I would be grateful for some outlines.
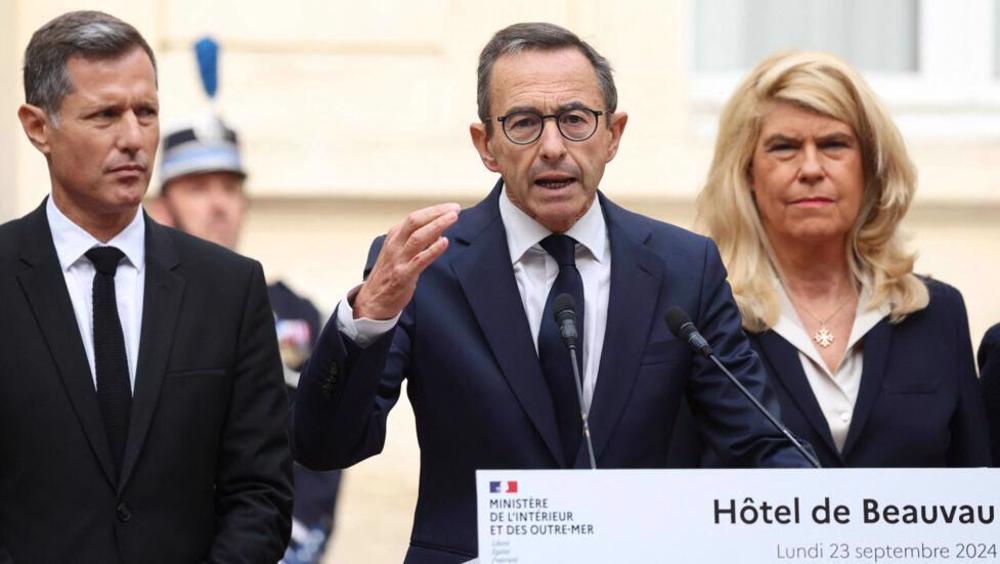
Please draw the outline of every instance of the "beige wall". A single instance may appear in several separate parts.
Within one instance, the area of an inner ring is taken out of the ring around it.
[[[48,189],[44,161],[24,139],[13,112],[21,101],[20,58],[32,30],[63,10],[85,7],[102,8],[134,23],[148,38],[159,56],[163,124],[209,107],[199,91],[190,43],[208,31],[224,44],[219,109],[241,132],[251,173],[248,188],[254,200],[240,250],[262,260],[271,278],[283,278],[329,310],[347,289],[358,282],[369,242],[413,208],[451,198],[470,204],[486,193],[494,179],[482,167],[468,140],[468,124],[475,119],[475,69],[477,53],[493,31],[518,20],[546,20],[570,26],[610,58],[616,69],[622,109],[631,115],[619,156],[609,168],[602,187],[612,198],[653,216],[684,225],[692,223],[692,201],[711,157],[711,134],[701,133],[696,123],[718,110],[690,99],[688,3],[683,0],[636,2],[632,9],[596,0],[533,0],[456,2],[447,0],[360,2],[341,0],[174,0],[82,2],[78,0],[0,0],[0,177],[0,220],[20,215],[37,205]],[[1000,133],[993,137],[942,141],[929,136],[908,137],[922,178],[919,197],[907,224],[921,253],[917,269],[954,284],[965,293],[974,340],[1000,318],[1000,259]],[[391,416],[386,454],[352,468],[346,479],[333,558],[343,562],[398,562],[409,535],[418,465],[412,418],[404,399]]]

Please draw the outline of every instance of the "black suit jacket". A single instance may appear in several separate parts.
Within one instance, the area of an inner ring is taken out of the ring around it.
[[[978,360],[981,373],[981,381],[983,389],[992,447],[993,466],[1000,466],[1000,322],[987,331],[978,350]]]
[[[414,409],[421,457],[419,493],[407,563],[455,563],[467,560],[477,553],[475,470],[513,468],[579,468],[587,465],[582,445],[575,458],[567,461],[560,445],[554,412],[516,284],[498,204],[500,185],[480,204],[463,212],[448,233],[449,250],[422,274],[414,296],[394,329],[362,351],[339,333],[334,318],[328,323],[300,380],[293,416],[293,442],[299,462],[320,469],[347,466],[379,452],[384,444],[386,415],[398,398],[403,377]],[[664,315],[668,305],[678,305],[688,311],[723,359],[752,391],[777,410],[773,397],[765,397],[764,370],[743,333],[718,252],[709,239],[624,210],[601,196],[599,203],[606,219],[611,249],[611,278],[605,339],[589,422],[599,468],[652,468],[666,466],[672,426],[682,397],[688,396],[705,433],[734,464],[750,466],[807,466],[807,462],[761,419],[727,379],[668,331]],[[369,269],[379,249],[378,241],[370,254]]]
[[[290,461],[285,424],[287,407],[273,323],[260,264],[145,219],[146,262],[142,325],[129,433],[120,477],[116,477],[90,371],[63,275],[57,258],[43,203],[36,211],[0,227],[0,466],[0,562],[33,563],[117,563],[274,562],[280,558],[290,532]]]

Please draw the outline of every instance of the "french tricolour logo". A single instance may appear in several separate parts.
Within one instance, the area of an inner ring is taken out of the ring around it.
[[[518,493],[518,481],[490,481],[490,493],[496,494],[499,493],[514,494]]]

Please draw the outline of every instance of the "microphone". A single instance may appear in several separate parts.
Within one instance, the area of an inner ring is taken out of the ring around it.
[[[666,319],[670,331],[677,337],[687,341],[696,350],[706,356],[713,355],[713,350],[706,340],[698,331],[684,310],[676,306],[672,306],[667,310]]]
[[[576,325],[577,314],[575,308],[575,301],[571,295],[567,293],[563,293],[556,296],[553,302],[553,314],[562,339],[567,347],[575,349],[578,338],[578,333]]]
[[[707,341],[698,331],[686,312],[681,308],[674,305],[667,309],[666,318],[669,329],[677,338],[687,341],[692,348],[714,362],[714,363],[755,407],[794,446],[798,452],[816,468],[822,467],[814,455],[807,450],[773,414],[727,369],[714,353]]]
[[[553,315],[561,337],[570,354],[574,381],[581,413],[583,437],[587,447],[591,469],[597,470],[595,456],[589,428],[589,415],[584,405],[582,385],[576,352],[577,348],[578,334],[576,324],[577,318],[575,301],[569,293],[562,293],[555,297],[553,303]]]

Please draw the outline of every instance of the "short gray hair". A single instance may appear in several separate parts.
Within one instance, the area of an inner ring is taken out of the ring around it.
[[[488,132],[492,130],[490,111],[490,76],[496,61],[503,55],[514,55],[526,50],[555,50],[567,48],[576,48],[587,58],[594,68],[604,99],[605,106],[604,111],[609,114],[615,112],[617,105],[617,92],[610,63],[589,44],[567,29],[550,23],[517,23],[498,31],[484,47],[479,58],[477,87],[478,116],[486,126]]]
[[[25,51],[23,74],[26,103],[43,108],[49,116],[57,115],[64,97],[74,89],[67,71],[67,63],[70,58],[76,56],[92,59],[112,59],[126,54],[136,48],[142,48],[149,57],[156,73],[156,63],[153,51],[139,32],[131,25],[111,15],[97,11],[74,11],[58,16],[41,27],[33,35]]]

